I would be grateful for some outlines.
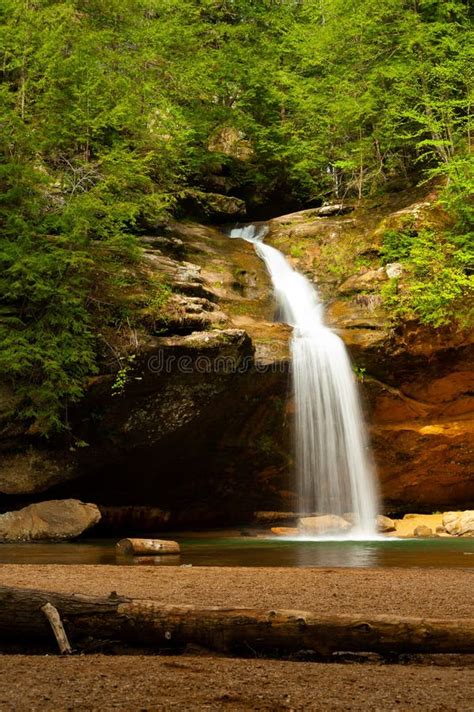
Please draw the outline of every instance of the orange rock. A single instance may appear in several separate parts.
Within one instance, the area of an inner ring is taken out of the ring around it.
[[[428,422],[412,421],[401,423],[375,425],[372,429],[374,452],[377,463],[381,492],[386,506],[392,503],[401,503],[438,509],[445,507],[447,503],[464,507],[474,500],[474,486],[472,476],[472,454],[474,450],[474,421],[465,419],[453,421]]]
[[[271,527],[271,532],[279,536],[294,536],[299,534],[299,530],[297,528],[289,527],[273,527],[272,529]]]

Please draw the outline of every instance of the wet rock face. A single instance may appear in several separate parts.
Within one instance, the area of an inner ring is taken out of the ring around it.
[[[105,504],[123,504],[158,505],[172,513],[172,521],[177,525],[199,525],[226,524],[241,519],[268,500],[281,505],[281,492],[287,485],[287,458],[289,449],[284,440],[285,416],[286,375],[270,372],[258,372],[252,367],[241,374],[224,371],[218,374],[201,371],[203,360],[202,352],[197,351],[196,357],[185,365],[189,373],[177,371],[141,381],[138,389],[131,389],[121,399],[104,407],[106,395],[98,390],[90,402],[94,413],[100,413],[100,430],[94,433],[98,417],[83,422],[83,437],[93,444],[80,453],[79,477],[74,482],[65,484],[55,490],[59,497],[72,492]]]
[[[473,371],[468,370],[464,350],[449,352],[446,358],[425,356],[425,367],[417,354],[411,374],[403,374],[395,387],[368,377],[363,385],[371,417],[373,446],[378,460],[379,477],[386,502],[396,508],[401,503],[410,502],[426,510],[442,509],[446,503],[459,507],[469,505],[474,499],[473,465],[474,449],[474,423],[472,413]]]

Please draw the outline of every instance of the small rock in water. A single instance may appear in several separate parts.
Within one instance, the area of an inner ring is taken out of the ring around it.
[[[290,527],[272,527],[271,530],[272,533],[281,536],[296,536],[300,533],[298,528]]]
[[[320,515],[318,516],[301,518],[298,523],[300,532],[304,534],[311,534],[320,535],[328,533],[342,532],[351,528],[351,523],[337,515]]]
[[[418,525],[414,530],[414,536],[422,538],[423,537],[431,537],[433,536],[433,532],[431,528],[425,525]]]
[[[390,518],[386,516],[382,515],[378,515],[376,519],[376,526],[378,531],[383,533],[384,532],[390,532],[396,530],[396,526],[394,521]]]

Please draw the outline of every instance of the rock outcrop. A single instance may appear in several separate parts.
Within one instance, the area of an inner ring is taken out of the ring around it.
[[[461,512],[446,512],[443,516],[443,526],[448,533],[457,536],[474,536],[474,511],[468,511]]]
[[[413,321],[394,321],[383,299],[383,289],[388,281],[402,277],[404,267],[399,263],[382,265],[380,259],[381,240],[385,228],[396,228],[400,221],[412,217],[420,223],[432,203],[423,196],[401,195],[398,203],[392,201],[390,205],[362,206],[345,215],[324,217],[311,210],[280,217],[272,221],[267,239],[290,257],[296,267],[314,281],[326,304],[327,320],[343,338],[350,351],[359,381],[371,434],[385,510],[393,511],[415,508],[431,511],[451,506],[464,507],[474,503],[474,333],[458,326],[434,329]]]
[[[224,524],[250,518],[255,510],[295,511],[296,500],[292,478],[291,435],[293,408],[289,392],[288,327],[276,321],[269,279],[251,244],[227,238],[221,231],[191,223],[174,223],[141,238],[144,250],[141,269],[166,287],[159,310],[148,295],[131,294],[127,307],[136,317],[133,328],[123,327],[102,335],[108,344],[99,375],[91,379],[83,402],[69,412],[72,436],[43,440],[14,422],[15,394],[5,386],[0,391],[0,506],[4,511],[20,504],[19,496],[37,497],[47,490],[51,496],[91,499],[104,506],[153,506],[167,512],[174,526]],[[427,511],[474,507],[473,453],[474,449],[474,366],[472,334],[446,327],[433,330],[412,321],[395,323],[385,305],[381,291],[388,281],[401,276],[400,263],[380,264],[381,231],[401,214],[423,210],[403,195],[399,203],[369,208],[312,209],[271,220],[266,240],[284,252],[302,272],[315,281],[326,306],[327,319],[347,343],[358,375],[377,464],[385,511]],[[122,353],[120,380],[117,361],[110,353]]]
[[[118,381],[116,360],[104,361],[100,374],[90,380],[86,399],[68,415],[73,423],[73,437],[44,441],[25,430],[14,431],[8,416],[0,436],[0,506],[5,510],[17,505],[19,495],[37,497],[47,489],[54,497],[76,497],[108,506],[121,505],[154,506],[169,512],[173,526],[208,525],[241,520],[257,509],[289,505],[287,392],[288,388],[288,327],[274,322],[270,282],[250,243],[228,239],[221,231],[192,224],[172,224],[164,235],[144,237],[143,268],[167,285],[166,304],[156,312],[141,297],[126,308],[139,310],[140,326],[121,333],[106,332],[103,336],[116,352],[121,348],[123,368]]]
[[[181,201],[181,205],[183,210],[187,215],[191,215],[198,219],[209,221],[216,221],[238,219],[244,218],[246,213],[246,206],[244,201],[235,197],[220,193],[204,192],[196,190],[187,190]]]
[[[101,516],[98,507],[93,504],[87,504],[74,499],[46,501],[30,505],[17,511],[13,511],[0,515],[0,542],[16,542],[39,541],[43,540],[54,541],[64,540],[76,537],[99,522]]]
[[[56,456],[54,452],[38,450],[30,442],[24,449],[17,452],[6,453],[2,456],[0,466],[0,493],[8,495],[18,495],[42,493],[54,486],[74,477],[73,470],[70,463],[66,463],[61,455]]]

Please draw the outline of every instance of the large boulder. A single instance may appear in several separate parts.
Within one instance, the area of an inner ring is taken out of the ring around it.
[[[253,149],[251,144],[240,130],[231,126],[226,126],[218,129],[211,138],[208,144],[208,149],[213,152],[217,152],[241,161],[247,161],[253,154]]]
[[[89,504],[74,499],[52,500],[33,504],[17,511],[8,512],[0,516],[0,542],[21,542],[43,540],[62,540],[75,537],[99,522],[101,515],[98,507],[94,504]]]
[[[443,525],[448,533],[457,536],[474,536],[474,510],[467,510],[463,512],[446,512],[443,516]]]
[[[352,524],[340,516],[331,514],[329,515],[321,515],[317,516],[300,518],[298,523],[300,532],[303,534],[316,535],[322,535],[330,533],[341,533],[351,528]]]

